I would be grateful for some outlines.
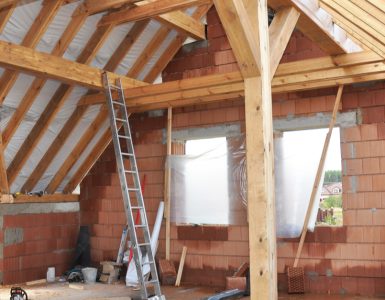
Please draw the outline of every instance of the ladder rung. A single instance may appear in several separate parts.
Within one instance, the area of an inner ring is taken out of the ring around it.
[[[134,225],[135,228],[144,228],[148,226],[146,225],[140,224],[142,225]]]
[[[131,153],[122,152],[121,154],[124,156],[135,156],[133,155],[135,154]]]
[[[132,138],[128,136],[118,135],[118,138],[130,139]]]
[[[119,122],[128,123],[128,121],[120,118],[115,118],[115,120]]]
[[[152,245],[149,243],[138,243],[138,245],[137,243],[138,247],[148,246]]]
[[[138,172],[131,170],[125,170],[124,169],[125,173],[135,174]]]
[[[142,263],[142,265],[148,265],[156,263],[153,261],[150,261]]]
[[[120,87],[112,84],[109,84],[110,90],[111,88],[114,89],[120,89]]]
[[[116,101],[112,100],[112,103],[118,105],[122,106],[126,106],[125,103],[123,103]]]
[[[149,281],[144,281],[144,283],[145,285],[157,283],[160,281],[156,280],[151,280]]]
[[[137,210],[145,208],[142,206],[131,206],[131,209],[137,209]]]
[[[127,188],[128,191],[139,191],[139,189],[137,188]]]

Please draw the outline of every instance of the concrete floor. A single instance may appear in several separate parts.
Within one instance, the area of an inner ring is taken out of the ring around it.
[[[52,284],[45,284],[33,286],[20,286],[27,291],[29,300],[63,300],[67,299],[86,300],[98,299],[99,300],[128,300],[135,296],[138,292],[126,287],[122,284],[108,285],[98,283],[90,285],[81,284],[56,283]],[[172,287],[162,287],[162,290],[168,300],[201,300],[206,298],[207,296],[215,294],[217,290],[213,288],[193,287],[182,287],[178,288]],[[304,295],[280,295],[278,300],[339,300],[343,299],[348,300],[381,299],[379,298],[370,298],[351,296],[341,296],[313,295],[308,294]],[[8,300],[10,296],[10,287],[5,286],[0,288],[0,300]],[[243,297],[244,300],[251,299],[248,297]]]

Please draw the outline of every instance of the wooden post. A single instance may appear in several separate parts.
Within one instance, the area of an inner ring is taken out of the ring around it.
[[[165,212],[164,214],[166,222],[166,259],[170,261],[170,253],[171,231],[171,219],[170,221],[171,213],[170,193],[171,181],[171,170],[166,160],[165,169],[165,181],[164,190]],[[172,120],[172,108],[170,107],[168,108],[167,123],[167,160],[171,154],[171,150]]]
[[[332,118],[330,122],[328,132],[326,136],[321,156],[316,175],[310,199],[308,208],[306,214],[302,231],[299,245],[297,251],[293,267],[297,267],[298,263],[306,236],[307,230],[308,225],[313,207],[316,200],[316,196],[318,188],[319,187],[321,178],[330,141],[332,132],[336,121],[336,117],[340,102],[343,90],[343,85],[340,85],[337,94],[333,110]]]
[[[185,260],[187,252],[187,247],[185,246],[183,246],[181,258],[178,270],[175,286],[178,287],[180,286],[180,284],[182,276]]]
[[[8,194],[9,192],[9,187],[5,161],[4,154],[4,149],[2,139],[2,135],[0,131],[0,193],[4,194]]]

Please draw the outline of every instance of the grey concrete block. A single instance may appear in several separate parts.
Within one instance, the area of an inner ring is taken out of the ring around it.
[[[24,231],[23,228],[6,228],[4,232],[4,245],[6,246],[21,243],[23,240],[24,235]]]
[[[4,246],[3,243],[0,243],[0,259],[4,258],[3,257],[3,250]]]

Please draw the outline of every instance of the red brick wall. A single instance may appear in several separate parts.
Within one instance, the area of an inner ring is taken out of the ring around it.
[[[12,284],[46,278],[47,267],[55,267],[57,277],[70,267],[73,259],[73,255],[79,228],[79,212],[72,212],[70,213],[50,213],[7,215],[3,216],[3,228],[0,232],[1,241],[4,245],[3,252],[3,258],[0,262],[0,273],[3,272],[3,284]]]
[[[336,228],[319,227],[307,237],[300,265],[304,266],[306,273],[306,290],[315,292],[329,293],[343,293],[369,295],[385,295],[385,217],[385,183],[385,87],[383,82],[345,88],[341,107],[343,111],[356,110],[362,121],[362,125],[341,130],[341,141],[343,176],[344,227]],[[109,148],[82,183],[81,222],[92,225],[92,256],[95,261],[115,258],[122,227],[125,222],[112,148]],[[183,281],[197,284],[224,285],[224,275],[229,274],[248,258],[248,226],[228,226],[228,241],[186,240],[178,239],[177,228],[172,225],[171,259],[178,263],[183,244],[189,247]],[[215,11],[211,10],[208,15],[208,41],[184,46],[165,70],[163,76],[166,81],[221,72],[230,72],[238,69],[226,37]],[[166,145],[165,141],[166,117],[151,118],[145,115],[135,115],[132,125],[135,136],[135,148],[139,157],[138,165],[142,175],[146,174],[145,199],[152,224],[159,201],[163,198],[163,177]],[[244,109],[241,99],[173,110],[173,130],[192,127],[234,123],[244,128]],[[331,112],[335,98],[336,88],[311,91],[273,95],[273,118],[285,118],[289,116],[310,115],[320,112]],[[294,32],[282,61],[290,61],[323,56],[321,50],[300,33]],[[277,241],[278,257],[279,288],[285,290],[286,281],[284,271],[286,264],[292,266],[297,240],[281,240]],[[164,256],[164,228],[162,228],[158,256]]]

